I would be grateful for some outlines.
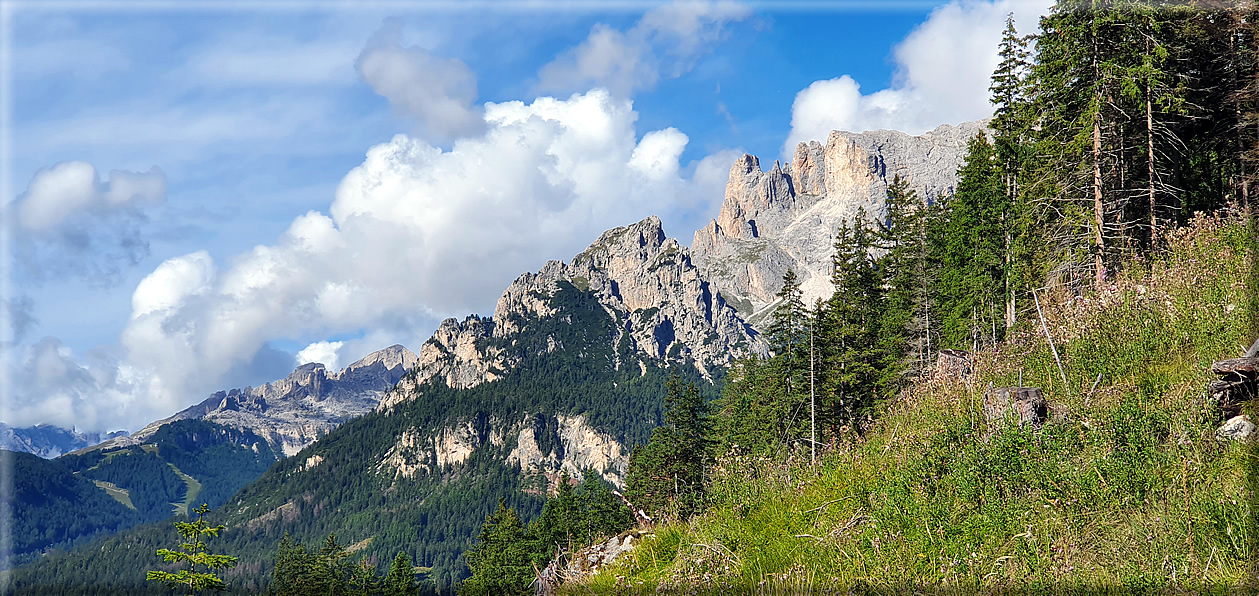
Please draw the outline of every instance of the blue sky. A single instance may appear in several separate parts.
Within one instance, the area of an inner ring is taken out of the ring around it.
[[[515,276],[553,259],[568,259],[605,229],[658,213],[668,233],[684,243],[718,211],[728,167],[743,151],[759,155],[767,166],[801,140],[824,139],[829,129],[895,128],[912,132],[988,116],[986,85],[1004,15],[1014,9],[1028,31],[1047,0],[955,0],[951,2],[694,3],[440,4],[200,3],[191,4],[3,2],[8,123],[5,201],[4,367],[2,421],[17,425],[45,422],[89,430],[135,429],[222,388],[272,381],[311,357],[337,367],[395,342],[416,350],[442,317],[491,313],[500,292]]]

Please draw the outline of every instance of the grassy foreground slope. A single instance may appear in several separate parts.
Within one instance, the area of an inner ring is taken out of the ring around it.
[[[979,355],[973,384],[926,380],[888,405],[865,436],[834,447],[811,469],[807,453],[784,461],[722,458],[714,471],[709,512],[689,523],[657,528],[655,537],[613,566],[568,589],[575,593],[735,590],[786,593],[857,589],[896,591],[905,589],[1006,591],[1255,590],[1259,536],[1256,505],[1259,449],[1214,439],[1221,415],[1205,393],[1211,361],[1238,356],[1254,340],[1257,299],[1255,231],[1236,219],[1200,217],[1170,238],[1168,250],[1155,262],[1134,262],[1112,285],[1076,298],[1064,290],[1039,295],[1064,368],[1061,375],[1035,314],[1008,343]],[[1067,406],[1065,419],[1035,431],[996,427],[985,420],[981,403],[985,385],[1016,385],[1021,371],[1025,386],[1042,386],[1049,402]]]

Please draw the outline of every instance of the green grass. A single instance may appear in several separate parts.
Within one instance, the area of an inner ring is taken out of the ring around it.
[[[202,486],[200,482],[194,478],[184,473],[177,467],[173,464],[167,463],[185,484],[187,488],[183,501],[176,503],[170,503],[173,507],[173,513],[187,517],[190,510],[201,490]]]
[[[568,588],[572,593],[725,592],[907,591],[1070,592],[1190,591],[1204,594],[1255,589],[1259,533],[1254,510],[1259,448],[1215,441],[1220,414],[1204,393],[1212,360],[1237,356],[1255,337],[1254,235],[1238,222],[1202,217],[1173,237],[1166,255],[1154,262],[1134,262],[1115,284],[1083,299],[1052,292],[1040,296],[1068,381],[1064,384],[1038,321],[1027,322],[1008,343],[978,356],[975,383],[923,382],[888,405],[867,435],[836,446],[814,469],[798,456],[785,461],[746,458],[721,460],[713,477],[709,512],[687,524],[666,526],[617,564]],[[1022,372],[1025,385],[1041,385],[1050,401],[1067,406],[1066,419],[1035,431],[990,426],[980,408],[985,384],[1014,385]]]
[[[98,480],[93,480],[92,482],[121,504],[134,511],[136,509],[131,500],[128,489],[119,488],[114,484],[109,482]]]

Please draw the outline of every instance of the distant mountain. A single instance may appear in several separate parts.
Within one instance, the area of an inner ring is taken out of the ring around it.
[[[65,453],[95,445],[103,441],[127,435],[125,429],[105,434],[93,432],[83,433],[51,425],[43,424],[30,427],[14,428],[0,422],[0,448],[13,451],[28,453],[44,458],[54,458]]]
[[[263,592],[277,544],[285,534],[307,544],[321,543],[330,532],[359,555],[387,563],[401,549],[421,566],[430,568],[431,587],[447,593],[466,571],[461,555],[501,498],[527,518],[535,516],[562,469],[576,476],[593,472],[616,484],[622,483],[630,451],[660,423],[667,382],[674,373],[712,398],[720,389],[726,365],[737,357],[766,353],[763,338],[741,321],[691,262],[689,250],[665,235],[658,218],[653,218],[609,231],[568,263],[550,261],[538,272],[521,275],[502,295],[493,316],[446,320],[422,347],[415,367],[383,398],[375,411],[344,423],[292,457],[280,461],[223,505],[214,522],[228,524],[218,548],[242,559],[230,581],[243,593]],[[66,587],[89,577],[115,591],[141,589],[145,562],[131,556],[160,546],[169,532],[145,527],[104,541],[85,551],[50,558],[17,571],[16,586]]]
[[[693,235],[692,258],[718,292],[739,309],[740,316],[757,326],[763,323],[782,285],[782,275],[790,268],[799,275],[806,305],[831,294],[830,267],[835,232],[861,209],[871,218],[883,216],[887,187],[898,175],[925,201],[934,202],[953,193],[959,169],[965,160],[969,140],[986,130],[986,121],[941,126],[920,136],[885,130],[856,133],[833,131],[824,144],[814,141],[797,145],[791,164],[775,164],[766,172],[757,157],[745,154],[732,165],[720,215]]]
[[[46,487],[55,488],[47,503],[26,505],[24,523],[14,527],[14,555],[20,559],[49,549],[69,547],[85,539],[181,514],[203,502],[217,508],[283,457],[299,451],[344,422],[374,409],[381,399],[418,359],[402,346],[392,346],[369,355],[337,372],[329,373],[322,364],[303,364],[286,378],[257,387],[217,392],[206,400],[130,435],[116,433],[101,443],[96,435],[75,433],[50,426],[8,430],[12,442],[24,451],[60,456],[44,467],[22,460],[13,481],[18,494],[37,494]]]
[[[21,559],[22,555],[37,552],[55,546],[67,546],[92,537],[125,529],[144,521],[143,516],[112,497],[89,479],[81,477],[58,461],[43,459],[28,453],[19,452],[3,455],[11,458],[13,490],[9,504],[12,508],[10,553]]]
[[[163,426],[178,420],[198,419],[253,432],[267,440],[271,447],[284,456],[293,455],[347,420],[371,411],[402,376],[418,362],[417,357],[403,346],[395,345],[372,353],[336,372],[329,372],[322,363],[303,364],[285,378],[256,387],[215,392],[207,399],[168,418],[151,423],[131,436],[116,439],[98,446],[103,449],[144,443]]]

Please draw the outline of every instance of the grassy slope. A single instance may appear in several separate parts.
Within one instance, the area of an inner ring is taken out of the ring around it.
[[[655,537],[615,566],[569,589],[579,593],[668,589],[689,592],[730,589],[789,593],[851,587],[893,591],[911,587],[993,591],[1039,589],[1050,591],[1184,587],[1199,592],[1241,585],[1254,590],[1259,533],[1255,510],[1259,449],[1214,440],[1219,414],[1204,394],[1212,360],[1237,356],[1254,338],[1259,288],[1252,231],[1233,221],[1203,217],[1175,236],[1166,255],[1153,263],[1134,263],[1115,285],[1089,297],[1040,296],[1069,381],[1065,387],[1039,324],[1027,325],[1006,345],[978,356],[977,382],[971,385],[935,381],[922,383],[889,406],[865,438],[837,447],[813,471],[805,464],[743,459],[722,461],[715,476],[710,512],[688,524],[659,528]],[[1069,407],[1067,419],[1035,432],[990,428],[980,407],[985,384],[1016,384],[1021,368],[1025,384],[1043,386],[1049,400]],[[1099,372],[1103,380],[1089,392]]]

